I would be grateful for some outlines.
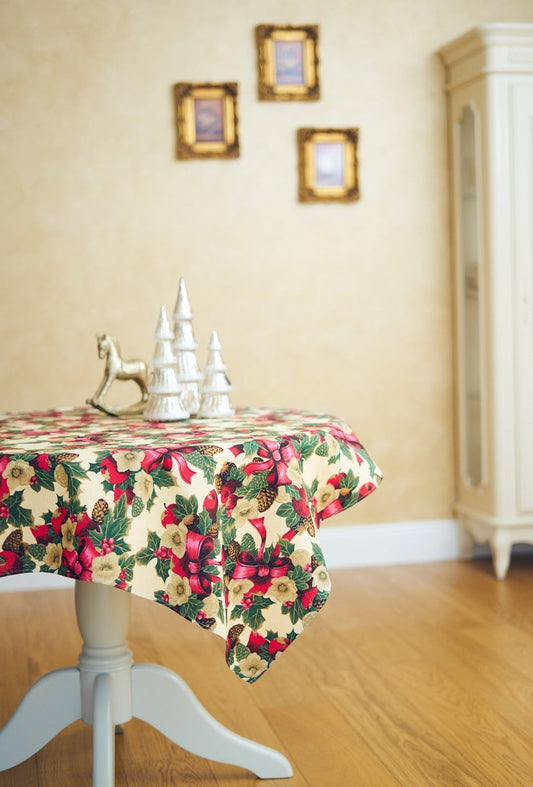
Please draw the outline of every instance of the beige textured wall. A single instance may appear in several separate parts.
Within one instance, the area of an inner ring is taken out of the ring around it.
[[[490,21],[533,21],[532,0],[180,0],[2,0],[0,7],[0,224],[1,253],[0,304],[0,409],[79,405],[95,388],[103,372],[95,348],[95,332],[117,333],[125,355],[150,358],[159,304],[173,308],[179,276],[185,277],[193,307],[202,365],[210,330],[219,330],[237,404],[296,406],[345,416],[383,469],[387,479],[377,494],[337,519],[338,524],[446,517],[451,515],[452,469],[451,336],[445,118],[442,68],[434,53],[443,44],[474,25]],[[239,81],[242,156],[237,161],[176,161],[171,86],[177,81]],[[281,104],[257,101],[253,27],[259,23],[319,23],[322,95],[320,102]],[[359,126],[361,201],[350,205],[300,205],[297,200],[295,132],[298,126]]]

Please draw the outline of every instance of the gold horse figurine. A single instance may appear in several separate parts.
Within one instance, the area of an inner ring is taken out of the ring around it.
[[[87,400],[87,403],[109,415],[115,416],[141,414],[148,399],[147,376],[147,364],[142,360],[132,360],[124,361],[121,356],[120,349],[116,337],[107,334],[97,335],[98,352],[99,358],[106,358],[104,377],[93,397]],[[137,383],[141,390],[142,396],[141,400],[129,406],[110,408],[104,400],[114,380],[131,380]]]

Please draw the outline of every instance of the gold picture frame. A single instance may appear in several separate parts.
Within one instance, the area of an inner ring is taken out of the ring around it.
[[[258,96],[260,100],[273,101],[311,101],[320,99],[318,44],[319,29],[317,25],[297,26],[279,26],[262,24],[255,27],[257,51],[258,75]]]
[[[299,202],[352,202],[359,199],[357,147],[359,134],[358,128],[326,129],[300,128],[297,133],[299,168]]]
[[[189,83],[181,82],[174,85],[174,95],[177,130],[177,146],[176,151],[178,159],[237,158],[240,153],[238,129],[238,115],[237,110],[238,86],[236,82],[220,83]]]

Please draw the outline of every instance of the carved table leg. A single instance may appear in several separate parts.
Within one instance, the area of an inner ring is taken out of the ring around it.
[[[77,619],[83,641],[78,667],[59,670],[47,674],[31,687],[10,720],[0,732],[0,771],[14,766],[31,756],[69,724],[80,718],[93,726],[93,787],[112,787],[114,780],[114,729],[134,716],[148,722],[180,746],[198,755],[214,760],[247,768],[261,778],[280,778],[292,776],[292,769],[288,760],[278,752],[235,734],[217,722],[203,707],[183,680],[169,670],[152,664],[134,665],[125,639],[130,617],[131,598],[129,594],[99,584],[76,582],[75,589]],[[177,715],[187,719],[187,727],[180,727],[176,722]],[[57,703],[57,696],[62,698],[61,704]]]
[[[81,718],[81,709],[78,668],[73,667],[54,671],[45,675],[32,685],[7,723],[0,731],[0,771],[6,770],[19,764],[37,752],[68,725]]]
[[[213,718],[202,705],[182,678],[166,668],[151,664],[139,664],[132,668],[132,715],[150,724],[175,743],[193,753],[212,760],[246,768],[261,778],[273,779],[293,776],[290,763],[281,753],[233,733]],[[187,718],[186,725],[178,720],[177,708],[181,719]]]

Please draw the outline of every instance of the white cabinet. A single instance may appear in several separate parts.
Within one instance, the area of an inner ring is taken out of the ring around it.
[[[456,515],[473,540],[490,543],[497,577],[503,578],[507,571],[513,542],[533,543],[533,24],[487,24],[474,29],[444,47],[439,54],[445,64],[451,173],[451,218],[453,231],[456,410]]]

